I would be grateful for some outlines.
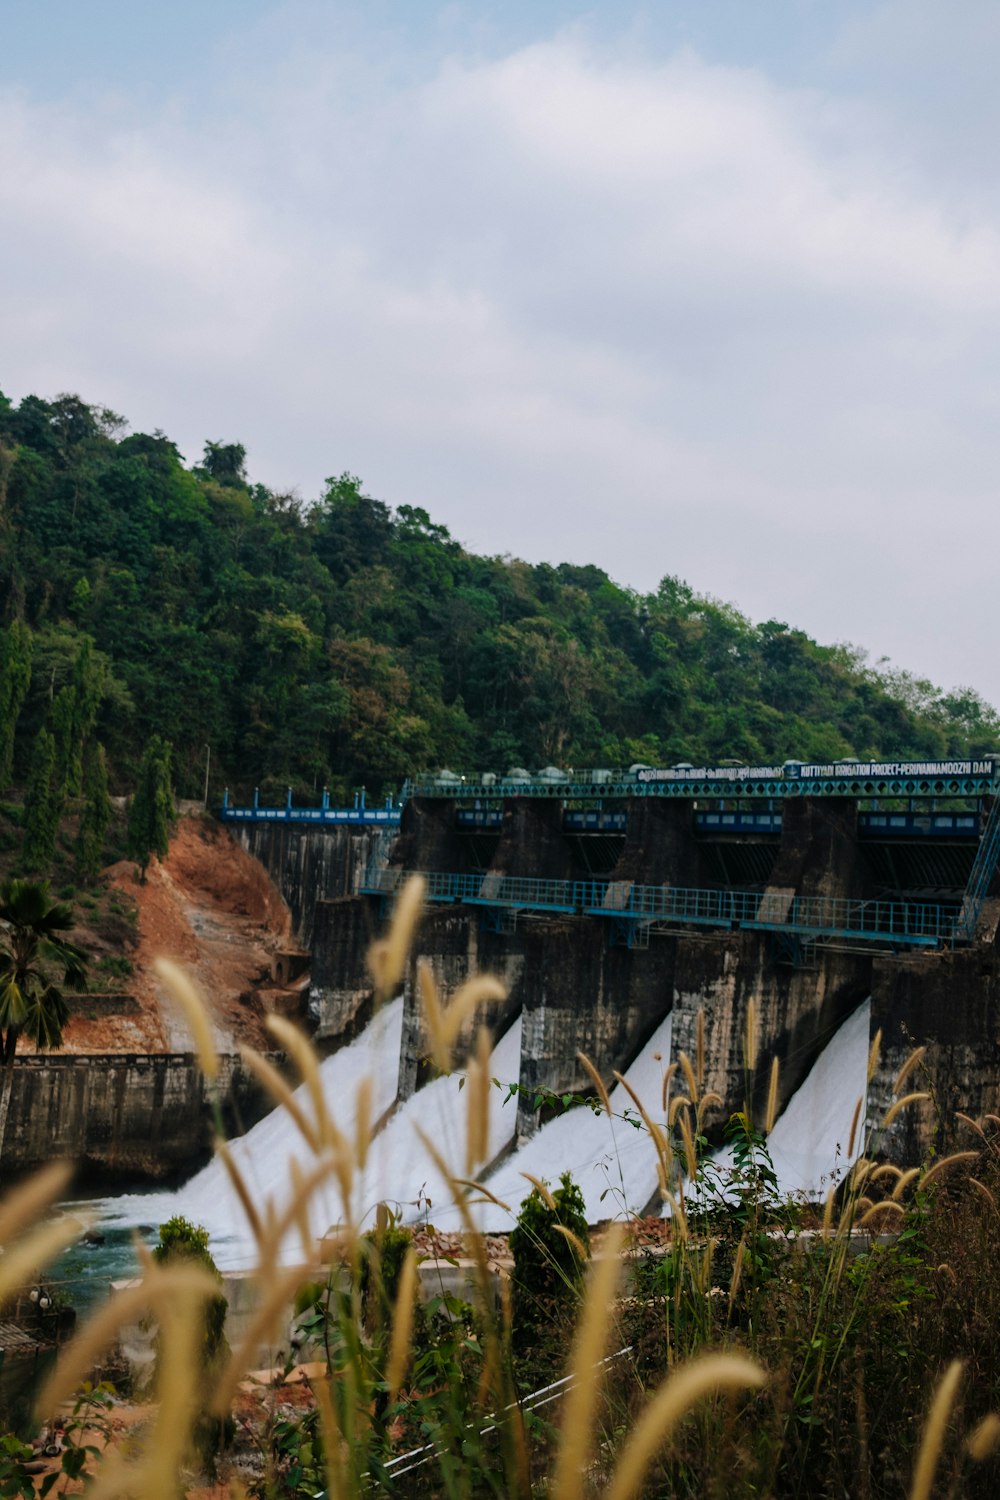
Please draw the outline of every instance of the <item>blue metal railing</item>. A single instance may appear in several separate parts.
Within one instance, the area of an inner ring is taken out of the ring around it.
[[[642,885],[604,880],[545,880],[496,875],[432,872],[424,875],[429,901],[505,907],[511,909],[623,919],[642,924],[690,924],[781,932],[809,938],[830,937],[916,946],[935,946],[956,938],[957,908],[945,904],[816,897],[793,897],[775,893]],[[392,894],[411,872],[369,868],[361,890],[370,894]]]
[[[253,802],[251,806],[235,807],[230,804],[228,787],[218,814],[221,820],[235,822],[278,822],[327,825],[399,827],[402,807],[387,799],[382,807],[374,808],[367,806],[364,789],[356,793],[353,806],[348,808],[331,808],[329,791],[324,788],[320,807],[300,807],[293,804],[292,792],[290,787],[284,805],[277,807],[261,807],[259,800],[259,792],[255,790]]]
[[[399,827],[400,813],[398,809],[350,808],[346,809],[289,807],[270,808],[252,807],[224,807],[219,810],[221,820],[235,822],[278,822],[320,825],[378,826]]]

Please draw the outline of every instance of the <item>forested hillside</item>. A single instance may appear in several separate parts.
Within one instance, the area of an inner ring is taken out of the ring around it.
[[[320,499],[307,503],[249,482],[240,444],[206,443],[203,464],[188,470],[165,434],[129,433],[122,417],[72,396],[12,403],[0,396],[0,719],[0,769],[6,784],[27,784],[48,741],[73,794],[87,742],[106,747],[112,792],[132,790],[143,751],[155,735],[173,743],[176,790],[200,795],[207,745],[212,745],[213,791],[330,787],[336,800],[363,784],[374,794],[396,788],[413,769],[655,763],[893,755],[933,756],[992,748],[1000,741],[998,719],[971,690],[948,694],[901,674],[871,668],[852,646],[822,646],[780,621],[753,625],[732,606],[694,593],[670,572],[669,542],[664,542],[664,580],[655,594],[639,595],[612,582],[599,568],[471,555],[421,508],[387,506],[348,474],[329,480]],[[530,546],[530,538],[510,537],[511,548]]]

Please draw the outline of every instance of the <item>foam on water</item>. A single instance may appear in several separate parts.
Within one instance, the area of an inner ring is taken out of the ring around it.
[[[480,1202],[470,1208],[474,1220],[484,1231],[509,1231],[530,1188],[525,1172],[554,1184],[567,1169],[583,1191],[589,1223],[644,1210],[658,1189],[655,1152],[644,1128],[636,1129],[619,1117],[635,1107],[621,1084],[610,1095],[614,1118],[579,1107],[550,1121],[486,1176],[489,1189],[506,1207]],[[443,1230],[462,1227],[443,1178],[416,1132],[419,1126],[454,1175],[464,1178],[468,1095],[457,1072],[424,1086],[392,1114],[372,1143],[364,1170],[355,1174],[351,1210],[358,1221],[371,1221],[376,1203],[389,1202],[407,1223],[425,1217]],[[866,1088],[870,1003],[866,1001],[833,1036],[776,1124],[768,1143],[782,1192],[822,1196],[835,1170],[843,1172],[854,1107]],[[242,1209],[222,1165],[214,1160],[178,1191],[124,1196],[97,1204],[102,1221],[111,1227],[154,1225],[178,1213],[208,1228],[216,1261],[225,1270],[253,1264],[253,1244]],[[396,1092],[402,1029],[402,999],[384,1008],[359,1037],[321,1064],[324,1092],[332,1117],[349,1138],[355,1137],[356,1088],[365,1076],[373,1080],[372,1117],[377,1119],[390,1109]],[[278,1108],[229,1146],[258,1205],[272,1199],[278,1212],[290,1198],[292,1157],[307,1171],[314,1160],[287,1112]],[[628,1082],[656,1118],[660,1113],[662,1078],[671,1050],[672,1016],[666,1017],[627,1072]],[[495,1159],[513,1141],[517,1107],[504,1088],[490,1090],[488,1159]],[[489,1070],[503,1085],[519,1077],[522,1026],[520,1015],[494,1048]],[[332,1179],[316,1192],[310,1206],[310,1230],[318,1236],[344,1217],[338,1187]],[[301,1252],[292,1235],[285,1246],[289,1258]],[[303,1086],[296,1094],[308,1114],[312,1110]],[[721,1167],[732,1163],[725,1150],[715,1158]]]

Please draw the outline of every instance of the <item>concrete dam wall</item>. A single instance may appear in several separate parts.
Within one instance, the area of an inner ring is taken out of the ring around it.
[[[1000,905],[990,892],[976,944],[962,949],[892,952],[886,945],[819,942],[790,946],[769,932],[710,930],[691,924],[658,929],[628,947],[606,916],[503,911],[458,900],[431,904],[415,944],[447,995],[476,970],[497,973],[508,987],[508,999],[492,1019],[497,1034],[521,1015],[519,1139],[529,1138],[540,1122],[531,1097],[537,1090],[588,1093],[592,1086],[576,1055],[585,1051],[608,1083],[634,1059],[666,1016],[672,1016],[672,1060],[695,1054],[697,1017],[704,1014],[706,1086],[723,1100],[707,1117],[715,1134],[746,1097],[745,1028],[751,1001],[756,1016],[758,1071],[754,1086],[762,1109],[771,1057],[780,1060],[779,1104],[787,1103],[836,1031],[871,996],[871,1034],[882,1033],[882,1061],[871,1087],[872,1104],[891,1097],[892,1078],[914,1045],[928,1046],[921,1075],[907,1086],[930,1090],[934,1098],[899,1118],[882,1148],[902,1161],[955,1140],[955,1110],[975,1116],[1000,1108],[1000,961],[995,938]],[[780,910],[795,898],[869,898],[873,888],[874,857],[859,843],[855,803],[805,796],[785,807],[781,831],[766,848],[721,850],[698,837],[691,803],[633,798],[621,838],[589,841],[566,833],[560,803],[523,797],[508,800],[496,831],[471,834],[459,826],[454,803],[430,798],[408,802],[389,864],[402,869],[475,875],[484,895],[493,876],[557,881],[587,879],[600,857],[609,895],[638,886],[717,887],[722,861],[755,860],[759,897]],[[312,1001],[321,1036],[332,1043],[355,1035],[371,1001],[364,954],[388,912],[387,899],[327,891],[314,899]],[[399,1075],[400,1097],[406,1100],[427,1076],[413,965],[404,983],[404,1016]],[[338,870],[361,869],[371,847],[361,837],[356,858],[338,853]]]
[[[245,849],[262,864],[292,912],[296,937],[305,949],[313,948],[316,903],[353,893],[359,888],[363,872],[385,835],[381,829],[340,827],[317,829],[302,825],[269,823],[227,824]]]
[[[229,1129],[239,1132],[255,1122],[266,1106],[255,1079],[238,1056],[221,1055],[219,1079],[212,1085],[205,1080],[194,1054],[52,1054],[23,1055],[15,1059],[11,1104],[4,1146],[4,1171],[27,1171],[55,1158],[69,1158],[79,1166],[79,1181],[108,1182],[129,1178],[159,1180],[193,1171],[207,1155],[215,1133],[214,1098],[220,1099]]]

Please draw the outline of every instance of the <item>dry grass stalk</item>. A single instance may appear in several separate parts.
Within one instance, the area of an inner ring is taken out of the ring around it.
[[[552,1226],[553,1230],[567,1240],[571,1246],[578,1260],[582,1264],[586,1263],[588,1256],[588,1252],[576,1234],[567,1227],[557,1223]]]
[[[606,1236],[602,1258],[593,1264],[589,1275],[569,1366],[574,1381],[566,1397],[561,1426],[561,1438],[552,1487],[552,1500],[578,1500],[582,1492],[582,1478],[591,1450],[601,1374],[600,1364],[608,1338],[608,1311],[620,1271],[620,1256],[624,1235],[623,1225],[614,1224]]]
[[[612,1113],[609,1096],[602,1077],[590,1059],[583,1052],[578,1051],[576,1055],[578,1060],[590,1078],[593,1084],[607,1116],[610,1120]]]
[[[903,1085],[910,1074],[922,1061],[927,1051],[926,1046],[919,1046],[912,1051],[899,1070],[893,1082],[892,1091],[893,1095],[899,1095]]]
[[[170,996],[180,1008],[191,1031],[200,1067],[207,1078],[214,1080],[218,1076],[219,1064],[207,1008],[199,989],[189,974],[179,965],[165,958],[157,958],[152,967]]]
[[[392,1328],[389,1358],[386,1373],[386,1381],[390,1401],[394,1399],[402,1383],[409,1360],[417,1282],[417,1254],[412,1244],[407,1250],[401,1271]]]
[[[853,1156],[855,1144],[862,1111],[865,1101],[863,1097],[859,1097],[856,1102],[852,1117],[847,1148],[847,1157],[849,1161]]]
[[[196,1266],[176,1264],[172,1266],[153,1266],[140,1282],[119,1292],[97,1311],[63,1350],[53,1371],[38,1397],[37,1410],[42,1417],[47,1416],[72,1394],[122,1328],[133,1322],[150,1309],[156,1311],[175,1297],[195,1296],[205,1299],[218,1293],[218,1286],[210,1274]]]
[[[638,1492],[650,1462],[679,1420],[700,1400],[720,1392],[760,1388],[766,1381],[765,1372],[755,1362],[738,1355],[717,1354],[705,1356],[675,1370],[661,1386],[640,1419],[627,1442],[606,1495],[606,1500],[629,1500]]]
[[[872,1040],[869,1051],[867,1067],[867,1080],[870,1084],[877,1071],[881,1052],[882,1032],[880,1027]]]
[[[671,1062],[664,1072],[661,1087],[661,1111],[665,1117],[668,1113],[668,1104],[673,1077],[678,1070],[678,1063]]]
[[[901,1172],[891,1196],[894,1201],[900,1201],[907,1188],[920,1176],[922,1168],[914,1167]]]
[[[292,1059],[299,1074],[305,1084],[312,1104],[317,1138],[322,1144],[333,1143],[332,1123],[329,1116],[317,1056],[314,1048],[301,1030],[285,1018],[271,1014],[266,1019],[266,1027]]]
[[[253,1364],[260,1346],[273,1341],[295,1293],[305,1278],[305,1270],[300,1265],[273,1273],[263,1299],[249,1323],[243,1341],[231,1357],[218,1382],[211,1401],[211,1409],[217,1416],[224,1416],[228,1413],[240,1381]]]
[[[422,876],[414,875],[409,878],[400,891],[395,904],[390,930],[385,939],[373,944],[369,950],[368,961],[379,1002],[384,1002],[394,995],[403,977],[414,934],[422,911],[427,884]]]
[[[36,1275],[38,1267],[45,1265],[67,1247],[78,1240],[88,1226],[89,1220],[66,1216],[42,1224],[23,1235],[21,1239],[6,1249],[0,1260],[0,1301],[19,1289]]]
[[[244,1177],[234,1160],[227,1143],[218,1137],[215,1142],[215,1153],[221,1162],[241,1204],[258,1248],[262,1245],[264,1231],[260,1217]]]
[[[322,1380],[314,1384],[313,1389],[319,1413],[324,1445],[324,1451],[326,1466],[327,1492],[330,1497],[348,1496],[351,1492],[346,1463],[346,1448],[334,1408],[328,1381]]]
[[[765,1135],[771,1135],[777,1117],[778,1097],[778,1089],[780,1066],[778,1056],[772,1058],[770,1073],[764,1130]]]
[[[679,1118],[679,1126],[684,1151],[687,1174],[690,1181],[694,1181],[697,1175],[698,1163],[697,1153],[691,1126],[689,1111],[683,1111]]]
[[[277,1104],[286,1110],[312,1151],[317,1154],[321,1151],[321,1142],[318,1133],[301,1108],[291,1089],[274,1066],[252,1047],[241,1045],[238,1049],[240,1055],[258,1081]]]
[[[372,1139],[373,1123],[372,1115],[373,1095],[373,1078],[367,1074],[357,1085],[355,1106],[356,1126],[354,1154],[359,1172],[363,1172],[366,1166]]]
[[[199,1350],[202,1334],[200,1324],[204,1296],[191,1288],[174,1293],[169,1300],[160,1300],[157,1310],[160,1335],[157,1387],[157,1408],[153,1427],[140,1460],[136,1488],[145,1500],[175,1500],[177,1490],[176,1477],[188,1454],[199,1400],[198,1383],[192,1376],[199,1366]]]
[[[933,1482],[949,1418],[954,1404],[962,1374],[962,1361],[954,1360],[948,1367],[937,1386],[923,1430],[909,1496],[909,1500],[930,1500]]]
[[[966,1440],[967,1450],[974,1461],[981,1462],[990,1456],[1000,1445],[1000,1415],[990,1411],[976,1426]]]
[[[467,1071],[466,1172],[470,1177],[480,1165],[486,1162],[489,1150],[489,1108],[491,1087],[490,1064],[492,1046],[490,1032],[482,1026],[477,1034],[475,1056],[468,1062]]]
[[[548,1185],[541,1179],[526,1171],[522,1171],[520,1175],[526,1179],[539,1194],[542,1198],[550,1212],[556,1213],[556,1205]]]
[[[969,1180],[969,1185],[982,1195],[987,1201],[995,1214],[1000,1218],[1000,1209],[997,1204],[996,1199],[990,1189],[983,1183],[979,1180],[970,1176]]]
[[[696,1104],[699,1096],[699,1086],[694,1069],[688,1056],[684,1051],[679,1051],[679,1057],[680,1067],[683,1073],[692,1104]]]
[[[872,1221],[881,1224],[881,1220],[886,1217],[904,1217],[905,1211],[902,1205],[889,1199],[871,1204],[857,1221],[857,1227],[864,1230]]]
[[[748,1002],[744,1033],[744,1068],[748,1074],[752,1074],[756,1068],[757,1046],[757,1017],[755,1003],[752,998]]]
[[[896,1100],[885,1113],[882,1124],[882,1128],[888,1128],[902,1111],[910,1105],[930,1098],[930,1094],[925,1091],[916,1091],[907,1094]]]
[[[919,1185],[920,1189],[924,1189],[933,1181],[945,1172],[964,1161],[973,1161],[978,1160],[978,1153],[974,1151],[959,1151],[942,1158],[920,1176]]]
[[[57,1199],[64,1195],[72,1176],[73,1166],[66,1162],[53,1162],[44,1167],[8,1193],[0,1203],[0,1246],[7,1247],[25,1227],[32,1225]]]

